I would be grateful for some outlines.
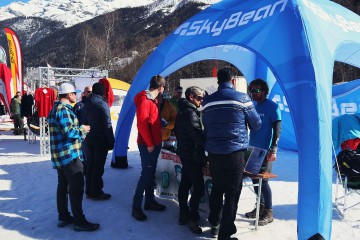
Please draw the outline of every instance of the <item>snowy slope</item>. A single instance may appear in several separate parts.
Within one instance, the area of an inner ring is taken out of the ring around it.
[[[131,0],[30,0],[28,3],[14,2],[7,6],[0,8],[1,15],[0,16],[0,21],[17,17],[39,17],[45,19],[63,22],[65,27],[69,27],[84,21],[88,20],[105,13],[121,8],[143,6],[153,4],[152,10],[166,7],[170,7],[170,11],[175,10],[178,5],[191,0],[136,0],[137,1]],[[212,4],[221,0],[192,0],[196,2],[202,2],[208,4]]]

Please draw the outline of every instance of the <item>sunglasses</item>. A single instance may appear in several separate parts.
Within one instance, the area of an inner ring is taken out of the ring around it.
[[[195,99],[199,100],[197,101],[202,101],[203,99],[203,97],[201,96],[195,96]]]
[[[254,93],[260,93],[262,90],[258,88],[254,88],[256,89],[253,89],[249,92]]]
[[[87,91],[88,94],[89,92],[89,94],[93,92],[91,91]]]

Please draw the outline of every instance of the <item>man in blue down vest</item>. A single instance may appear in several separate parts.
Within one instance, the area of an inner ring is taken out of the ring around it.
[[[234,76],[230,68],[223,68],[218,71],[217,75],[219,87],[216,92],[204,98],[203,107],[203,119],[205,138],[205,149],[208,153],[208,158],[210,165],[210,172],[213,183],[209,204],[210,212],[208,219],[211,226],[211,233],[215,235],[219,234],[218,239],[238,239],[230,237],[237,232],[236,227],[234,223],[236,216],[238,202],[240,195],[240,187],[244,170],[245,158],[244,160],[245,153],[248,147],[248,127],[252,130],[256,130],[260,128],[261,124],[261,120],[251,100],[248,95],[235,90],[232,83]],[[223,205],[223,197],[225,193],[225,200]]]

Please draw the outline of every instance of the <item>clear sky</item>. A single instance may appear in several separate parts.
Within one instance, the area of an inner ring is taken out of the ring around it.
[[[27,2],[30,0],[0,0],[0,7],[8,5],[12,2]]]

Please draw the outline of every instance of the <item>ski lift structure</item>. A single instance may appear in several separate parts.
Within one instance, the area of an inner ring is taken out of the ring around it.
[[[52,88],[57,90],[58,86],[62,83],[67,82],[71,83],[75,86],[75,78],[79,79],[83,77],[87,78],[90,76],[95,78],[99,78],[108,77],[108,70],[98,69],[99,68],[86,69],[64,68],[60,68],[48,66],[49,67],[37,67],[35,68],[31,67],[27,68],[27,85],[34,91],[41,87],[45,87]],[[39,117],[40,139],[40,157],[50,157],[50,134],[48,130],[48,125],[46,117]],[[36,135],[28,129],[29,137],[29,143],[35,143],[34,139],[36,139]]]

